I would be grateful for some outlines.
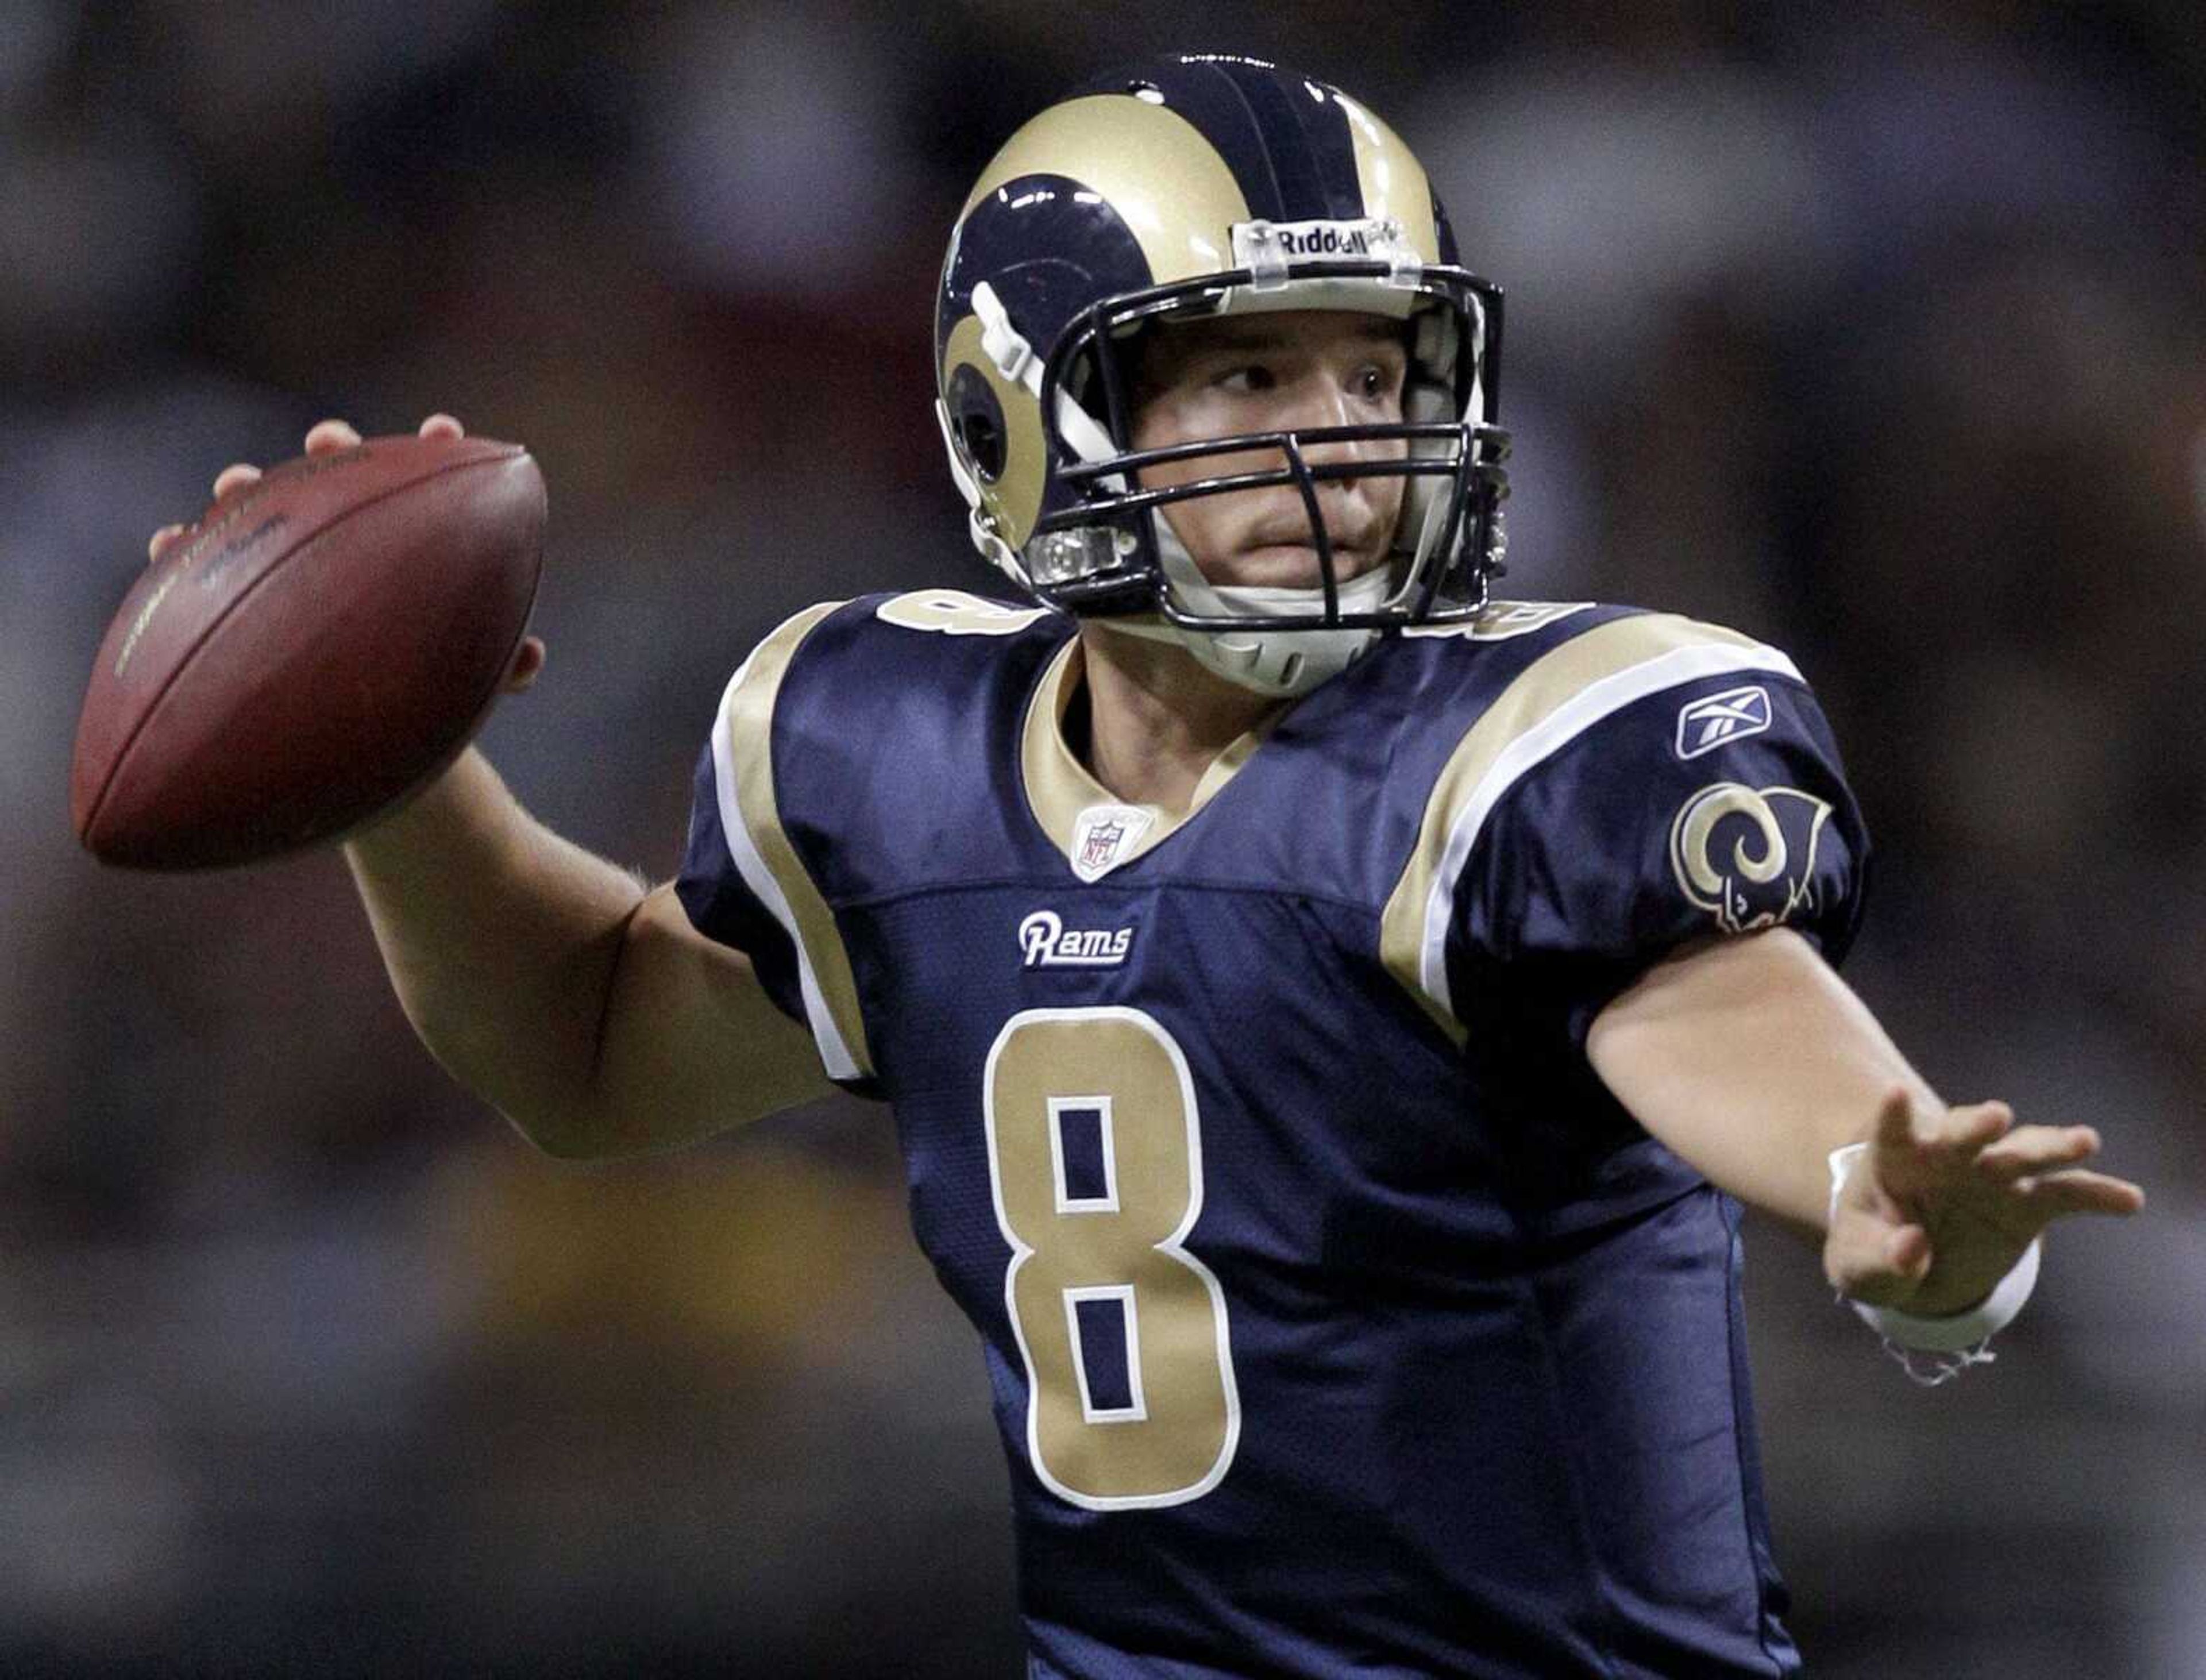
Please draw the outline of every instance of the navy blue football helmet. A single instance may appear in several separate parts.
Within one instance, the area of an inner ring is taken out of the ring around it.
[[[1188,54],[1111,74],[1046,109],[1012,135],[973,188],[953,229],[937,303],[938,414],[977,548],[1044,604],[1180,640],[1224,676],[1268,694],[1300,694],[1339,669],[1386,629],[1468,621],[1482,608],[1501,555],[1507,435],[1496,423],[1502,313],[1500,289],[1459,267],[1450,226],[1419,163],[1391,129],[1339,89],[1253,59]],[[1401,422],[1234,436],[1146,452],[1130,447],[1129,346],[1158,321],[1284,309],[1355,310],[1402,320],[1410,361]],[[1305,591],[1235,589],[1207,584],[1159,511],[1183,499],[1273,485],[1296,486],[1309,515],[1321,587]],[[1353,581],[1339,577],[1317,497],[1321,480],[1392,474],[1407,480],[1389,566]],[[1147,488],[1137,477],[1145,466],[1253,451],[1268,452],[1279,465]],[[1386,459],[1309,460],[1315,446],[1393,444]]]

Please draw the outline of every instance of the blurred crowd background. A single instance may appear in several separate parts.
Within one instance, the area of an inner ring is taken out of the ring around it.
[[[2206,1676],[2206,33],[2193,0],[1788,7],[1652,0],[1305,4],[351,4],[309,0],[0,1],[0,1673],[990,1675],[1018,1669],[1005,1479],[977,1347],[910,1247],[887,1113],[838,1102],[674,1158],[601,1169],[549,1162],[447,1083],[405,1029],[336,855],[208,878],[136,879],[93,867],[68,832],[66,763],[90,657],[157,524],[194,515],[225,462],[284,458],[318,416],[396,432],[439,407],[536,450],[552,491],[542,683],[494,719],[486,745],[527,803],[573,837],[662,878],[679,858],[690,767],[726,675],[766,627],[811,600],[931,581],[985,588],[929,417],[931,301],[943,237],[971,176],[1024,116],[1097,68],[1176,45],[1255,51],[1339,82],[1382,112],[1428,163],[1473,266],[1511,288],[1504,415],[1517,434],[1511,595],[1641,600],[1741,626],[1792,649],[1830,711],[1881,849],[1869,925],[1850,976],[1941,1089],[2103,1129],[2112,1165],[2151,1187],[2143,1219],[2060,1233],[2038,1299],[1991,1367],[1934,1392],[1911,1386],[1822,1287],[1815,1254],[1762,1230],[1749,1289],[1774,1519],[1811,1671],[1830,1677]]]

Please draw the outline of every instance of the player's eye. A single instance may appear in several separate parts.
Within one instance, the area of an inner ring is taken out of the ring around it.
[[[1359,370],[1351,382],[1351,388],[1355,395],[1364,401],[1377,402],[1393,395],[1400,389],[1400,375],[1395,369],[1377,364],[1370,364]]]
[[[1277,378],[1273,370],[1265,364],[1246,364],[1227,369],[1216,381],[1222,389],[1239,394],[1267,391],[1276,388]]]

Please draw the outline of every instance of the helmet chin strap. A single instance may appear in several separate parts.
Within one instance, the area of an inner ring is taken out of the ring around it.
[[[1240,687],[1272,698],[1298,698],[1341,672],[1377,640],[1378,631],[1368,628],[1272,632],[1249,629],[1213,631],[1195,629],[1153,617],[1101,621],[1127,634],[1181,646],[1213,673]],[[1197,613],[1256,616],[1308,616],[1324,611],[1322,589],[1213,585],[1203,575],[1160,510],[1151,515],[1161,566],[1181,603]],[[1392,591],[1388,572],[1383,566],[1338,586],[1336,593],[1340,611],[1362,612],[1379,610]]]

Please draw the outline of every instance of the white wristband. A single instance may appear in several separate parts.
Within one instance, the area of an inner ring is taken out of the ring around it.
[[[1901,1347],[1928,1352],[1956,1353],[1978,1347],[2012,1321],[2030,1296],[2038,1277],[2042,1256],[2042,1242],[2034,1239],[2017,1262],[1984,1301],[1965,1313],[1929,1318],[1848,1299],[1855,1312],[1885,1339]],[[1833,1151],[1829,1157],[1832,1182],[1830,1205],[1833,1216],[1849,1172],[1869,1146],[1860,1141]]]

